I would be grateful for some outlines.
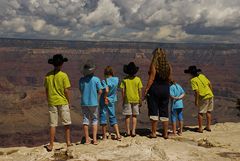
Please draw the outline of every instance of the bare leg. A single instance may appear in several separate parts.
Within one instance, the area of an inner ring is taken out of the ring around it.
[[[207,120],[207,127],[205,127],[209,130],[211,130],[210,125],[211,127],[211,112],[209,110],[206,114]]]
[[[97,125],[98,127],[97,123],[96,125],[93,125],[93,144],[97,144],[97,127],[98,129]]]
[[[50,142],[49,149],[52,149],[53,147],[56,130],[56,127],[50,127]]]
[[[121,137],[118,126],[118,124],[113,125],[114,128],[117,136],[117,139],[120,139]]]
[[[70,126],[69,125],[65,125],[65,134],[66,142],[67,146],[71,145],[70,136]]]
[[[137,122],[137,116],[136,115],[132,115],[132,135],[135,136],[136,135],[136,131],[135,133],[136,130]]]
[[[101,126],[103,127],[102,128],[103,140],[106,140],[107,138],[106,132],[107,128],[106,124],[105,124]]]
[[[156,137],[157,127],[158,121],[154,120],[152,120],[151,124],[152,122],[152,137]]]
[[[163,121],[163,137],[166,139],[168,139],[168,121]]]
[[[126,115],[125,122],[126,131],[129,136],[130,134],[130,115]]]
[[[202,126],[203,114],[202,113],[198,113],[198,122],[199,128],[199,132],[202,132]]]
[[[89,125],[85,125],[84,123],[83,127],[85,138],[85,142],[86,144],[90,143],[89,135],[88,126]]]
[[[178,134],[181,135],[183,130],[183,121],[179,121],[179,129]]]
[[[176,133],[176,122],[173,122],[172,125],[173,134],[175,135]]]

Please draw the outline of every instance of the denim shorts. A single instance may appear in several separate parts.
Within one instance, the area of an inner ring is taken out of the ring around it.
[[[172,109],[171,112],[171,120],[174,124],[177,120],[179,121],[183,121],[183,108],[179,108],[177,109]]]
[[[70,113],[69,105],[58,105],[54,106],[49,106],[49,111],[50,121],[50,125],[51,127],[55,127],[58,126],[58,117],[59,115],[61,119],[61,123],[64,125],[69,125],[71,124],[71,120]]]
[[[108,105],[102,104],[100,106],[100,124],[103,125],[107,124],[107,112],[108,114],[108,118],[111,126],[115,125],[116,123],[117,125],[117,121],[115,113],[115,102],[109,102]]]
[[[84,125],[88,125],[90,124],[90,120],[92,125],[97,125],[98,123],[98,106],[82,106],[83,122]]]

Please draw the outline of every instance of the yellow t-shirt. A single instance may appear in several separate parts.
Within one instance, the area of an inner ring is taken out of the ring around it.
[[[213,98],[212,97],[214,96],[212,91],[209,86],[210,82],[203,74],[199,74],[199,76],[192,78],[191,81],[192,90],[196,90],[198,91],[200,96],[204,98],[203,99]]]
[[[56,74],[54,76],[54,72],[52,71],[48,73],[47,74],[45,77],[44,85],[46,89],[48,92],[48,104],[53,106],[60,105],[64,105],[68,104],[67,98],[66,97],[64,93],[64,89],[71,87],[69,79],[66,73],[60,71]]]
[[[141,98],[139,96],[139,92],[137,91],[143,87],[141,79],[139,77],[135,76],[136,77],[127,77],[123,79],[120,85],[120,88],[125,89],[125,97],[124,99],[125,103],[139,103],[139,102]]]

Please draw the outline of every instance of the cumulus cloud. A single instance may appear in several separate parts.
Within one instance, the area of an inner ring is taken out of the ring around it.
[[[187,0],[181,1],[171,0],[167,1],[151,0],[60,0],[4,0],[0,2],[0,37],[9,37],[7,36],[22,38],[66,39],[83,40],[115,40],[136,41],[181,42],[240,42],[240,34],[239,30],[240,24],[240,0],[232,0],[228,1],[224,0]]]

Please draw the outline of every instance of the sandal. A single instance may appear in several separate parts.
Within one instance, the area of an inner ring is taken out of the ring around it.
[[[131,137],[135,137],[137,135],[135,134],[131,134]]]
[[[72,143],[68,144],[67,143],[67,147],[70,147],[75,145]]]
[[[201,129],[197,129],[196,132],[203,133],[203,130]]]
[[[48,151],[46,152],[50,152],[54,149],[52,148],[50,148],[49,145],[45,145],[44,148]]]
[[[88,145],[92,143],[90,142],[85,142],[84,145]]]
[[[155,136],[152,134],[148,135],[147,137],[151,139],[153,138],[157,138],[157,136]]]
[[[98,145],[100,143],[96,141],[92,143],[94,144],[92,145]]]
[[[167,134],[166,136],[163,136],[164,139],[168,139],[169,138]]]
[[[211,132],[211,129],[206,127],[203,129],[209,132]]]
[[[132,136],[130,134],[126,133],[123,134],[124,137],[127,137]]]

